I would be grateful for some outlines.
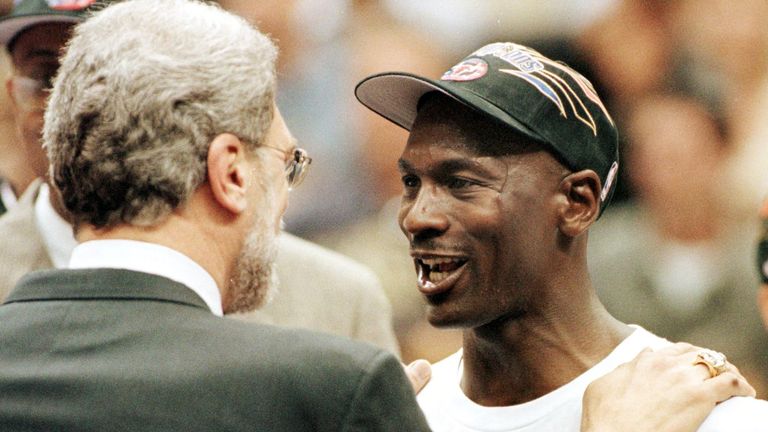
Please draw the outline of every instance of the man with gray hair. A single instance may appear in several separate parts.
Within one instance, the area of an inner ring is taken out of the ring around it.
[[[276,48],[243,20],[210,5],[184,0],[137,0],[109,6],[78,27],[62,60],[45,116],[44,141],[51,164],[51,184],[60,192],[80,242],[73,252],[69,269],[34,273],[20,282],[0,309],[0,422],[5,430],[382,430],[428,430],[398,361],[382,350],[333,337],[223,319],[221,313],[251,310],[269,296],[279,222],[287,204],[288,189],[300,183],[311,159],[297,147],[274,103]]]
[[[52,78],[58,70],[60,52],[70,36],[72,27],[85,19],[89,12],[103,7],[105,3],[94,0],[18,0],[9,15],[0,18],[0,42],[11,54],[13,69],[5,84],[17,133],[13,135],[14,146],[24,155],[17,165],[19,169],[32,172],[31,181],[36,178],[27,189],[14,187],[21,195],[10,194],[14,207],[0,221],[0,233],[4,246],[0,250],[0,303],[4,300],[22,276],[32,271],[66,267],[76,243],[65,211],[47,183],[48,161],[41,143],[44,110]],[[391,322],[390,308],[379,281],[371,270],[348,258],[289,234],[283,233],[279,236],[276,272],[280,281],[280,289],[271,302],[259,310],[235,315],[240,320],[311,329],[365,341],[396,353],[398,349]],[[0,183],[0,193],[4,198],[9,190]]]

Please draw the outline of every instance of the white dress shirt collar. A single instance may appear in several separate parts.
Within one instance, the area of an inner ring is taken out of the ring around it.
[[[6,210],[10,210],[17,205],[17,196],[12,188],[10,183],[4,179],[0,179],[0,198],[5,206]]]
[[[132,270],[162,276],[180,283],[190,288],[201,297],[215,315],[223,316],[220,291],[211,275],[197,263],[182,253],[158,244],[129,240],[94,240],[79,244],[72,252],[69,267],[73,269],[94,268],[110,268]]]
[[[36,227],[41,236],[48,255],[55,268],[66,268],[71,254],[77,244],[70,224],[57,213],[50,202],[50,190],[48,185],[43,182],[40,187],[34,203],[34,216]]]

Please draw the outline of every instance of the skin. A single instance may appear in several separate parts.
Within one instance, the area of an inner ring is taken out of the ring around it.
[[[768,330],[768,285],[763,284],[759,289],[757,296],[758,306],[760,310],[764,323],[766,330]]]
[[[272,206],[273,214],[268,216],[274,221],[275,232],[279,231],[279,221],[287,206],[288,192],[284,159],[272,149],[261,147],[255,151],[275,153],[277,157],[264,157],[261,162],[247,149],[245,143],[232,134],[224,133],[214,138],[210,144],[207,163],[207,181],[198,188],[189,200],[161,222],[151,227],[124,225],[102,229],[87,225],[80,226],[76,237],[80,242],[99,239],[125,239],[149,242],[169,247],[188,256],[210,273],[220,290],[223,308],[227,311],[232,300],[227,284],[235,272],[234,264],[243,247],[243,240],[253,228],[257,212],[264,212],[264,199],[276,200],[277,205]],[[286,151],[294,151],[295,141],[277,109],[264,144]],[[259,184],[265,180],[270,186],[265,189]]]
[[[613,372],[591,383],[584,395],[581,431],[664,432],[684,432],[696,430],[717,403],[735,395],[755,397],[755,391],[746,382],[735,367],[729,364],[728,371],[714,378],[709,378],[709,373],[704,366],[690,367],[695,359],[698,348],[684,343],[679,343],[655,352],[647,350],[639,354],[634,360],[619,367]],[[663,392],[659,391],[659,383],[664,383]]]
[[[421,280],[418,287],[426,297],[429,323],[441,327],[450,326],[464,328],[462,392],[473,401],[483,406],[507,406],[527,402],[557,389],[601,361],[632,329],[610,317],[594,295],[586,269],[586,229],[597,219],[600,182],[594,171],[570,172],[540,146],[497,126],[461,105],[441,96],[423,102],[399,165],[404,186],[399,222],[410,243],[418,273],[421,258],[459,257],[463,266],[433,287]],[[647,350],[633,360],[591,384],[583,396],[582,432],[631,431],[683,432],[696,430],[717,403],[734,396],[755,396],[755,392],[731,363],[724,374],[712,379],[705,365],[693,365],[697,348],[685,343],[655,352]],[[411,377],[416,392],[425,384]]]
[[[30,174],[16,181],[13,186],[17,194],[21,194],[35,178],[47,178],[48,170],[48,160],[41,142],[45,104],[47,92],[32,93],[25,91],[21,81],[30,78],[37,80],[48,81],[57,73],[59,65],[59,53],[70,36],[73,27],[72,23],[44,23],[29,28],[16,37],[11,54],[13,72],[6,82],[6,87],[17,132],[17,138],[23,150],[20,156],[23,161],[24,172]],[[51,206],[65,219],[69,219],[57,193],[50,193]]]
[[[702,104],[692,99],[668,94],[655,94],[638,99],[626,123],[626,135],[631,143],[626,152],[629,178],[638,195],[640,203],[649,209],[653,223],[663,238],[692,244],[717,238],[724,224],[723,218],[712,218],[711,214],[720,214],[726,212],[721,200],[711,186],[713,179],[722,168],[726,145],[715,120]]]
[[[420,359],[412,362],[407,365],[403,364],[404,370],[408,378],[415,393],[418,394],[428,382],[431,377],[431,365],[426,360]]]
[[[632,330],[610,316],[595,297],[586,269],[586,230],[598,215],[600,180],[593,171],[570,172],[542,148],[494,124],[452,100],[443,97],[429,99],[420,110],[399,163],[405,189],[399,216],[400,225],[410,242],[413,258],[458,257],[466,263],[436,289],[420,288],[427,301],[427,317],[437,327],[459,327],[463,329],[464,369],[461,385],[465,395],[484,406],[505,406],[531,401],[567,383],[603,359]]]
[[[49,81],[57,72],[59,65],[59,53],[71,34],[72,24],[58,23],[47,23],[34,26],[24,31],[16,38],[11,55],[13,66],[13,74],[6,82],[6,89],[12,104],[12,110],[17,128],[18,138],[24,149],[27,161],[36,177],[45,177],[47,173],[48,163],[40,141],[40,133],[42,129],[46,92],[31,93],[25,90],[18,77],[26,77],[38,80]]]

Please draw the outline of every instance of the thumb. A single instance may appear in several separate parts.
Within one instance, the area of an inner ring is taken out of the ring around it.
[[[418,394],[428,382],[431,376],[431,366],[429,362],[422,359],[414,361],[408,365],[404,366],[405,372],[416,394]]]

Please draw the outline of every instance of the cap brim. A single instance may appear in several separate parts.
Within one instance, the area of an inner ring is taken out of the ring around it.
[[[0,44],[7,45],[18,33],[31,26],[44,23],[55,23],[59,22],[70,23],[80,23],[84,18],[71,15],[46,13],[46,14],[29,15],[10,17],[0,22]]]
[[[389,72],[371,76],[358,83],[355,89],[355,95],[360,102],[373,111],[392,122],[410,131],[416,117],[418,103],[421,97],[430,92],[437,91],[475,110],[485,114],[517,130],[528,137],[541,142],[547,142],[544,138],[519,121],[485,99],[466,89],[404,72]]]

